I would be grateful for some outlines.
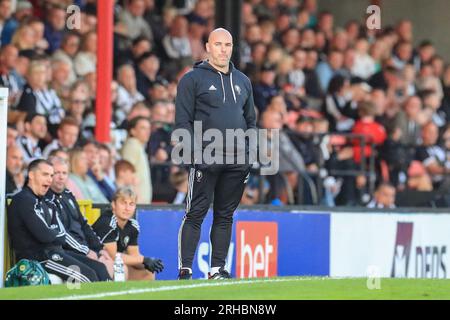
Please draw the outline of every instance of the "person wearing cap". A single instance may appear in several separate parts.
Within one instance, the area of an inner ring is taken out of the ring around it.
[[[197,151],[203,152],[207,144],[200,145],[194,144],[189,150],[193,151],[196,146],[196,151],[188,154],[189,160],[183,162],[190,166],[190,175],[186,213],[180,228],[179,239],[179,279],[191,279],[195,252],[198,244],[202,223],[213,200],[214,220],[211,229],[211,241],[212,247],[210,279],[224,279],[232,277],[225,267],[225,262],[228,252],[233,224],[233,215],[242,197],[244,189],[249,177],[251,164],[249,160],[250,147],[247,143],[239,145],[231,151],[220,148],[216,150],[215,159],[207,164],[204,159],[196,158]],[[175,130],[181,133],[187,131],[192,139],[194,138],[194,124],[202,123],[202,134],[209,129],[221,131],[223,138],[229,129],[251,131],[256,130],[256,115],[251,84],[247,76],[235,68],[230,60],[233,48],[233,38],[229,31],[220,27],[210,32],[206,48],[209,59],[194,64],[193,70],[186,73],[180,80],[177,88],[175,122]]]
[[[276,71],[276,65],[267,62],[262,65],[260,75],[260,79],[258,83],[254,85],[253,89],[254,95],[254,102],[256,107],[260,113],[264,112],[267,106],[270,102],[273,97],[279,95],[279,88],[275,85]]]
[[[17,138],[16,142],[23,154],[24,158],[24,162],[27,166],[32,160],[42,157],[42,151],[39,145],[39,141],[45,138],[47,131],[47,122],[45,116],[41,114],[35,113],[29,113],[26,117],[24,123],[25,133]]]

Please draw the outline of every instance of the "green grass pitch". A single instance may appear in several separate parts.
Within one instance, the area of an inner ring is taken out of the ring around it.
[[[140,299],[199,300],[207,299],[222,300],[258,300],[275,299],[293,300],[316,299],[350,299],[354,300],[377,299],[397,300],[410,299],[450,299],[450,280],[430,279],[380,279],[380,289],[368,289],[368,280],[361,278],[337,278],[297,277],[280,277],[267,279],[238,279],[215,281],[202,280],[184,281],[165,281],[143,282],[109,283],[83,284],[77,289],[70,289],[65,285],[59,285],[0,289],[0,299],[77,299],[131,299],[136,300]]]

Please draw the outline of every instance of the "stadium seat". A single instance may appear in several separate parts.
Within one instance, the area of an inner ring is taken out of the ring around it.
[[[78,204],[80,208],[81,213],[85,216],[88,221],[88,225],[93,225],[100,216],[101,214],[101,210],[97,208],[93,208],[93,204],[91,200],[77,200]]]

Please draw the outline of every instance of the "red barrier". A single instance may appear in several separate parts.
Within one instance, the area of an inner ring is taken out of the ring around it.
[[[114,0],[103,0],[97,2],[98,7],[97,12],[98,23],[97,30],[98,37],[97,56],[97,78],[96,111],[96,124],[95,135],[97,140],[101,142],[110,142],[110,125],[112,109],[111,102],[111,85],[113,73],[113,12]]]

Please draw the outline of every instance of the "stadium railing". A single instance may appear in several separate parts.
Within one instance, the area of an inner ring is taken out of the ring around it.
[[[328,175],[335,177],[350,177],[365,176],[367,179],[367,193],[372,195],[375,190],[375,182],[376,178],[375,169],[375,161],[376,149],[374,144],[368,141],[367,137],[364,135],[348,133],[339,133],[335,132],[322,134],[315,133],[308,135],[314,144],[314,148],[313,152],[317,155],[319,171],[313,172],[306,170],[297,172],[300,178],[296,188],[296,201],[288,201],[292,205],[300,205],[304,204],[304,189],[308,187],[312,200],[312,204],[316,205],[320,204],[323,194],[323,178]],[[354,146],[353,141],[357,142],[362,151],[366,147],[370,147],[371,152],[369,157],[366,156],[365,152],[361,152],[361,161],[352,169],[332,169],[327,172],[325,169],[325,163],[320,150],[322,141],[326,136],[341,137],[345,143],[337,147],[347,147]],[[264,186],[267,181],[266,177],[262,175],[260,165],[251,169],[251,174],[259,177],[259,193],[257,204],[265,204],[266,200],[264,196]],[[152,179],[160,177],[161,173],[153,174],[160,168],[169,168],[174,166],[178,166],[169,161],[163,162],[151,163],[152,175]],[[294,198],[292,187],[288,186],[287,180],[283,182],[287,189],[290,199]],[[301,133],[291,132],[289,133],[294,136],[301,136]],[[155,185],[160,182],[157,178],[154,180]],[[163,178],[167,184],[168,177]],[[288,162],[292,159],[286,159]]]

